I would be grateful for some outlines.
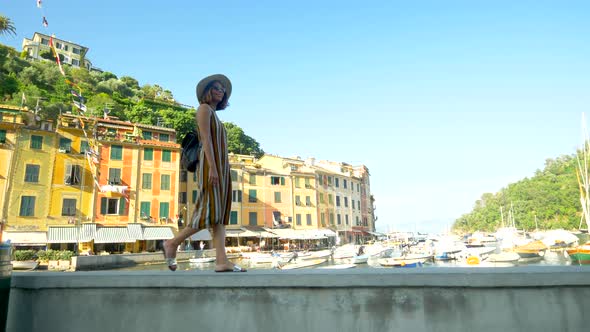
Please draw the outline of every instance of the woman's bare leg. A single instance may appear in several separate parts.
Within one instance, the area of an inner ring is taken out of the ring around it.
[[[170,256],[167,258],[175,258],[178,246],[187,238],[196,233],[198,233],[196,229],[190,227],[186,227],[178,233],[174,238],[164,241],[164,245],[165,251]]]
[[[221,224],[215,224],[213,228],[213,244],[215,248],[216,254],[216,270],[222,270],[234,268],[233,267],[234,264],[229,261],[227,257],[225,243],[225,225]]]

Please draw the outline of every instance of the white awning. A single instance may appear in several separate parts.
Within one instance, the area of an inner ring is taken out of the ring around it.
[[[47,237],[47,243],[78,243],[79,227],[49,227]]]
[[[325,229],[321,229],[318,231],[321,231],[323,235],[327,236],[328,237],[335,237],[337,236],[336,232],[333,231],[329,229],[323,228]]]
[[[294,230],[290,229],[273,229],[272,232],[277,235],[282,239],[293,239],[295,235]]]
[[[142,225],[138,223],[131,223],[127,225],[128,237],[129,241],[127,242],[134,242],[137,240],[143,240],[144,238],[143,234]]]
[[[2,238],[4,242],[10,241],[11,244],[19,246],[47,246],[47,232],[3,232]]]
[[[145,227],[143,233],[144,240],[162,240],[171,239],[175,236],[174,235],[171,228],[169,227]]]
[[[94,240],[95,243],[126,243],[129,239],[127,229],[126,227],[99,227],[96,232],[96,236]]]
[[[190,237],[191,241],[207,241],[212,240],[212,238],[211,234],[207,229],[203,229]],[[226,235],[227,237],[227,233],[226,231]]]
[[[79,237],[78,240],[80,242],[89,242],[93,240],[96,236],[97,231],[96,230],[96,224],[92,223],[85,223],[87,224],[82,224],[82,227],[79,233]]]
[[[226,229],[226,237],[241,237],[241,235],[239,234],[243,233],[243,230],[239,229]]]
[[[242,234],[241,232],[239,236],[240,237],[259,237],[259,234],[256,232],[255,232],[248,230],[243,230]]]

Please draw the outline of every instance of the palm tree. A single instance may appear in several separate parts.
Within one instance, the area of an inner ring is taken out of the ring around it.
[[[0,35],[7,34],[17,35],[16,34],[16,28],[15,28],[13,23],[10,18],[0,15]]]

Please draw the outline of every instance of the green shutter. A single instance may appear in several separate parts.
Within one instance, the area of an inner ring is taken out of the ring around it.
[[[280,183],[281,185],[285,185],[285,178],[283,177],[280,178]]]
[[[196,203],[197,197],[197,190],[193,190],[192,193],[192,202],[193,204]]]
[[[169,203],[160,202],[160,210],[159,217],[162,218],[168,218],[169,216]]]
[[[151,189],[152,187],[152,174],[150,173],[143,173],[142,176],[142,189]]]
[[[35,149],[42,149],[43,141],[43,137],[41,136],[32,135],[31,137],[31,141],[30,148]]]
[[[6,141],[6,130],[0,130],[0,143],[5,143]]]
[[[238,215],[237,211],[231,211],[230,214],[230,224],[236,225],[238,220]]]
[[[165,162],[171,162],[171,151],[169,150],[163,150],[162,153],[162,161]]]
[[[149,161],[153,160],[153,148],[145,148],[144,151],[144,160]]]
[[[101,205],[100,210],[101,208],[101,213],[102,215],[106,215],[107,214],[107,210],[108,200],[106,197],[102,197],[101,200]]]
[[[126,215],[125,211],[125,207],[126,201],[125,197],[121,197],[119,200],[119,215]]]
[[[140,205],[140,218],[146,218],[150,216],[151,214],[151,203],[149,202],[141,202]]]
[[[146,131],[142,132],[143,139],[146,140],[152,140],[152,132],[151,132]]]
[[[163,174],[162,176],[161,174],[161,190],[170,190],[170,175]]]
[[[111,148],[110,155],[110,159],[113,160],[122,160],[122,156],[123,146],[117,145],[112,145]]]
[[[83,140],[80,143],[80,154],[84,154],[88,149],[89,151],[89,145],[87,141]]]
[[[281,203],[281,192],[275,192],[274,194],[275,198],[274,196],[275,203]]]

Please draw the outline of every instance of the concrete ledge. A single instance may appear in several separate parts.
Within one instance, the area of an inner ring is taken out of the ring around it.
[[[274,271],[262,270],[245,273],[219,273],[198,271],[160,272],[147,271],[131,272],[17,273],[13,275],[8,316],[7,331],[84,331],[88,332],[125,331],[270,331],[292,332],[313,331],[479,331],[588,331],[587,314],[590,310],[590,267],[548,266],[547,267],[380,269]]]

